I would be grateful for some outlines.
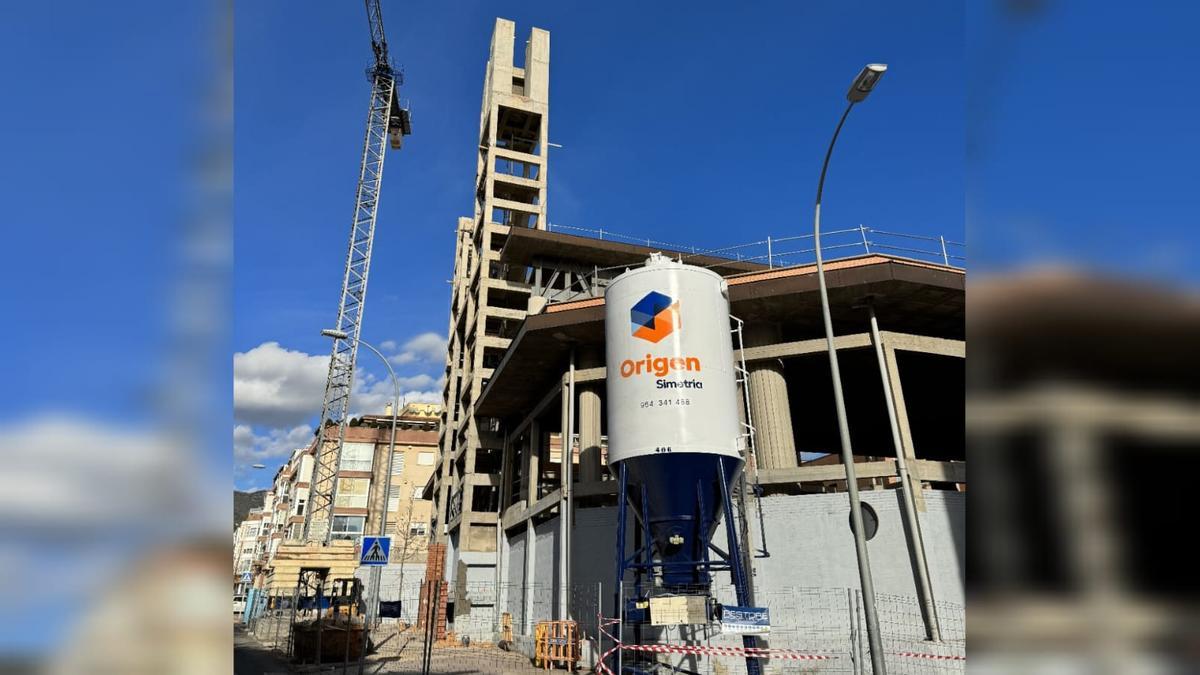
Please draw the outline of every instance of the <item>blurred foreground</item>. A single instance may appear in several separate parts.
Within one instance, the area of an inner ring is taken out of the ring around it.
[[[1044,270],[979,279],[970,290],[968,449],[973,466],[968,555],[968,625],[972,665],[991,672],[1070,672],[1113,673],[1194,671],[1200,644],[1200,587],[1190,558],[1192,525],[1185,500],[1194,470],[1200,469],[1200,419],[1196,374],[1200,372],[1200,297],[1194,292],[1088,274]]]

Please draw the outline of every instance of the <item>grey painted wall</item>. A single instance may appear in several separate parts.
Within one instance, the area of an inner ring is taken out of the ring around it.
[[[766,544],[771,556],[754,560],[756,590],[772,592],[785,587],[858,588],[859,578],[853,540],[849,527],[849,501],[845,493],[796,496],[772,496],[761,499],[766,523]],[[926,512],[919,513],[936,600],[958,603],[964,603],[965,535],[965,493],[925,490]],[[880,518],[878,531],[868,544],[876,592],[915,597],[917,593],[902,517],[900,494],[898,490],[868,491],[859,492],[863,502],[870,505]],[[750,500],[751,538],[755,548],[762,548],[761,535],[756,521],[755,500]],[[719,528],[714,540],[723,549],[725,545],[724,528]]]
[[[557,562],[559,553],[559,520],[555,518],[535,526],[535,568],[532,577],[532,611],[535,621],[557,618],[557,593],[559,585],[559,571]]]

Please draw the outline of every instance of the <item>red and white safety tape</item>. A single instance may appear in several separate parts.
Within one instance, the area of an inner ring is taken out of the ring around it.
[[[911,658],[918,658],[936,660],[944,660],[965,661],[966,657],[962,655],[940,655],[917,652],[897,652],[896,656]]]
[[[700,645],[634,645],[622,644],[610,633],[604,629],[619,622],[612,620],[606,620],[601,623],[600,631],[615,644],[601,656],[597,665],[598,670],[607,675],[613,675],[612,671],[605,665],[609,657],[620,649],[656,653],[667,653],[766,658],[771,659],[806,660],[829,660],[837,658],[837,654],[827,654],[785,649],[734,647],[716,647]],[[893,653],[898,657],[950,661],[965,661],[967,657],[960,655],[943,655],[906,651]]]
[[[732,647],[718,647],[699,645],[622,645],[622,649],[645,652],[708,655],[723,656],[750,656],[764,658],[772,658],[798,660],[829,660],[835,657],[831,655],[817,654],[793,650],[760,648]]]

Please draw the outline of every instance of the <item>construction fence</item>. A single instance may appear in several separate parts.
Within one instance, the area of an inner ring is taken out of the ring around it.
[[[659,627],[616,610],[645,595],[628,583],[622,588],[620,604],[610,584],[578,584],[569,592],[570,612],[578,642],[571,652],[578,657],[573,669],[580,672],[674,672],[713,675],[747,673],[746,655],[755,656],[763,674],[806,673],[872,673],[862,593],[856,589],[789,587],[756,589],[753,605],[769,610],[770,633],[755,637],[748,651],[740,635],[722,634],[719,622]],[[552,584],[438,584],[448,596],[433,603],[421,600],[441,591],[418,579],[403,586],[381,584],[379,615],[366,622],[371,626],[361,673],[538,673],[545,666],[563,668],[567,663],[535,664],[539,635],[552,635],[545,623],[558,618],[563,598]],[[965,672],[965,612],[961,603],[940,602],[935,605],[942,641],[927,641],[925,623],[917,597],[876,594],[876,604],[888,673],[936,674]],[[263,645],[298,660],[294,643],[294,626],[316,615],[315,608],[299,608],[295,619],[287,598],[266,598],[249,622],[250,631]],[[326,671],[359,673],[357,644],[363,634],[349,631],[339,642],[336,619],[326,624],[326,640],[334,640],[334,654],[324,647]],[[722,604],[735,605],[732,587],[715,585],[712,594]],[[322,610],[327,617],[356,612],[333,601]],[[436,619],[439,606],[445,613],[444,624]],[[642,589],[661,598],[661,591]],[[363,601],[362,612],[372,612]]]

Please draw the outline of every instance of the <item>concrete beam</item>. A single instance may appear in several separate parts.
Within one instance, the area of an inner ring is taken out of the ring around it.
[[[758,360],[782,358],[825,352],[827,348],[827,341],[823,338],[781,343],[754,347],[748,347],[742,350],[744,360],[750,362]],[[871,347],[870,334],[866,333],[836,336],[834,342],[836,350],[864,348]],[[735,361],[739,355],[735,352]]]
[[[541,156],[511,150],[506,148],[492,147],[490,150],[495,157],[499,157],[511,159],[540,166],[544,163]],[[544,182],[544,179],[540,179],[539,182]]]
[[[510,434],[510,437],[517,437],[543,412],[548,405],[561,395],[561,391],[559,387],[555,386],[550,389],[518,425],[514,429]]]
[[[511,509],[507,511],[501,520],[501,526],[506,530],[557,506],[561,500],[561,489],[557,489],[538,500],[529,508],[523,508],[518,511]]]
[[[798,467],[775,469],[762,469],[759,473],[759,482],[763,484],[777,484],[823,482],[845,480],[845,469],[840,463],[829,465],[805,465]],[[915,460],[910,468],[919,480],[930,481],[966,483],[966,462],[947,462],[927,460]],[[891,477],[898,477],[895,459],[855,463],[856,473],[859,479]]]
[[[915,477],[923,481],[935,481],[940,482],[967,483],[967,467],[966,462],[952,462],[925,460],[916,460],[912,468]]]
[[[606,379],[606,367],[587,368],[577,369],[575,376],[576,384],[588,382],[602,381]]]
[[[902,333],[881,330],[880,334],[883,341],[897,350],[918,352],[930,354],[961,358],[965,358],[966,346],[964,341]]]

